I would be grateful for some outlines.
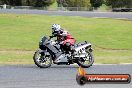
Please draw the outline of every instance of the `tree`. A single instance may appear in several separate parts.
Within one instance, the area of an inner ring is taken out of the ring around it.
[[[32,6],[41,7],[45,7],[50,5],[54,3],[56,1],[54,0],[0,0],[0,4],[5,4],[13,6]]]
[[[105,4],[108,6],[111,6],[113,8],[118,8],[127,7],[125,8],[129,7],[132,7],[132,0],[105,0]]]
[[[0,0],[0,5],[3,4],[3,0]]]
[[[66,6],[67,6],[65,0],[56,0],[58,5],[58,7],[62,7],[63,5]]]
[[[58,0],[61,1],[62,5],[65,7],[90,7],[91,5],[90,4],[90,0]]]
[[[21,4],[21,0],[0,0],[1,4],[5,4],[15,6],[20,6]]]
[[[91,7],[98,8],[99,7],[103,4],[103,0],[90,0],[91,6]]]
[[[132,8],[132,0],[123,0],[122,2],[123,4],[124,2],[123,7],[129,8]]]
[[[54,3],[56,1],[54,0],[37,0],[35,4],[36,7],[46,7]]]

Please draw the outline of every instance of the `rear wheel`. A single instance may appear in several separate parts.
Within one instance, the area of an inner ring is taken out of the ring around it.
[[[85,58],[80,57],[77,62],[78,65],[82,67],[87,68],[91,66],[93,66],[91,65],[95,62],[94,61],[93,57],[92,52],[87,51],[87,54]]]
[[[43,54],[41,53],[43,53],[42,50],[37,50],[34,55],[33,58],[34,62],[38,67],[42,68],[46,68],[50,67],[52,63],[52,59],[50,54],[47,55]]]

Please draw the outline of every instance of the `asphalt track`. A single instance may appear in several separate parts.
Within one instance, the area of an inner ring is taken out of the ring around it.
[[[125,19],[132,19],[132,12],[95,12],[81,11],[51,11],[37,10],[28,10],[14,9],[0,9],[0,13],[7,13],[22,14],[35,14],[48,15],[57,16],[55,15],[70,16],[78,16],[87,17],[91,17],[106,18],[110,18]]]
[[[78,67],[77,65],[67,66],[63,65],[61,66],[54,65],[50,68],[42,69],[37,67],[33,65],[12,65],[10,66],[0,66],[0,88],[132,88],[132,83],[128,84],[86,84],[83,86],[78,85],[76,81],[76,75]],[[102,74],[106,74],[110,73],[115,74],[128,74],[132,75],[132,64],[130,65],[93,65],[92,67],[85,69],[87,73],[91,74],[95,73]]]

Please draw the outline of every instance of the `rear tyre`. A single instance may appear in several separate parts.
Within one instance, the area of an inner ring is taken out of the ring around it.
[[[38,67],[42,68],[46,68],[50,67],[52,63],[52,59],[50,54],[48,55],[42,54],[42,50],[37,50],[34,54],[33,58],[34,62]]]
[[[88,67],[92,66],[93,62],[94,64],[94,59],[92,53],[91,52],[87,52],[87,57],[85,58],[79,58],[77,62],[78,65],[84,68],[90,68]]]

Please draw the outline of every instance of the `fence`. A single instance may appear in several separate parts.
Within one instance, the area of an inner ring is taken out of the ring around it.
[[[32,9],[42,10],[46,10],[59,11],[57,10],[62,11],[89,11],[93,9],[86,7],[57,7],[53,8],[47,7],[40,7],[26,6],[15,6],[5,5],[7,6],[3,5],[0,5],[0,9],[30,9],[34,10]]]
[[[52,8],[48,7],[40,7],[26,6],[16,6],[4,5],[0,5],[0,9],[26,9],[39,10],[43,10],[54,11],[105,11],[103,10],[98,9],[96,10],[94,8],[84,7],[56,7]],[[110,11],[117,12],[132,12],[132,8],[112,8],[114,9],[110,8],[108,10],[104,10],[108,12]]]

